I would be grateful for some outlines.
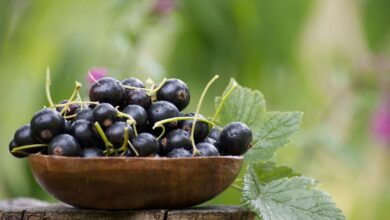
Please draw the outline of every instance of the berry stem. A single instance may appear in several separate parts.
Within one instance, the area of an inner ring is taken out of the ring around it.
[[[157,140],[160,140],[161,136],[162,138],[163,136],[164,135],[166,130],[165,127],[166,126],[161,125],[157,126],[162,128],[162,132],[161,133],[157,138]],[[156,127],[153,127],[153,131],[155,128]]]
[[[74,115],[68,115],[62,117],[65,119],[69,119],[74,118],[78,115],[76,114],[72,114]]]
[[[166,123],[177,121],[186,120],[193,120],[196,118],[194,117],[175,117],[173,118],[165,119],[157,122],[154,124],[153,129],[157,127],[162,127],[160,126]],[[206,119],[198,118],[198,120],[206,123],[212,126],[214,126],[216,125],[212,122]]]
[[[28,149],[35,148],[46,147],[49,145],[47,144],[34,144],[32,145],[27,145],[14,148],[13,148],[11,152],[14,153],[16,153],[18,151]]]
[[[70,103],[69,105],[69,103],[74,101],[77,97],[77,93],[78,94],[80,89],[82,85],[82,84],[76,81],[75,84],[75,88],[71,96],[68,100],[68,101],[65,106],[60,113],[62,115],[64,115],[66,112],[67,107],[71,105]]]
[[[128,120],[127,119],[126,123],[132,126],[134,130],[135,135],[137,136],[138,134],[136,127],[136,121],[131,115],[121,112],[117,109],[117,116],[122,118],[123,117],[127,118]]]
[[[196,122],[198,119],[200,109],[204,98],[207,92],[210,87],[219,77],[218,75],[215,75],[207,84],[202,93],[197,106],[193,122],[191,132],[190,138],[192,143],[193,149],[193,156],[198,155],[200,154],[199,150],[196,147],[195,143],[194,134],[196,123]]]
[[[129,129],[130,128],[126,127],[124,129],[124,140],[123,144],[120,149],[120,151],[123,151],[122,155],[126,154],[125,153],[128,149],[127,145],[129,141]]]
[[[45,88],[47,99],[49,103],[50,106],[53,106],[54,104],[54,103],[51,96],[50,88],[51,84],[50,69],[51,68],[47,67],[46,72],[46,84]]]
[[[229,89],[224,95],[221,100],[212,119],[212,122],[215,122],[217,117],[218,116],[220,111],[221,111],[222,107],[223,106],[225,101],[231,94],[238,85],[235,81],[233,81],[233,85]]]
[[[99,103],[100,102],[84,101],[70,101],[72,102],[68,102],[63,104],[55,104],[49,107],[64,107],[74,104],[93,104],[98,105]]]
[[[138,152],[133,145],[132,145],[130,140],[129,139],[128,143],[131,149],[133,150],[137,157],[139,157],[139,153]]]
[[[106,149],[108,149],[113,148],[113,147],[112,143],[108,140],[103,130],[98,122],[95,122],[95,127],[96,127],[99,134],[103,140],[105,144]]]

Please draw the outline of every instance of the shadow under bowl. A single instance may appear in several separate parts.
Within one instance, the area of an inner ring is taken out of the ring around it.
[[[243,161],[243,157],[237,156],[180,158],[143,158],[121,157],[100,157],[92,158],[70,157],[51,156],[35,154],[28,157],[32,172],[39,185],[59,200],[70,205],[81,208],[98,209],[174,209],[190,207],[210,200],[228,188],[239,174]]]

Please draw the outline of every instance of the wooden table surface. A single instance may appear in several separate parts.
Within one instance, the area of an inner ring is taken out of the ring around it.
[[[255,219],[255,214],[246,209],[238,206],[202,206],[179,210],[122,210],[118,211],[96,210],[92,210],[80,209],[60,203],[49,203],[29,198],[18,198],[8,200],[0,201],[0,220],[17,220],[21,219],[36,220],[44,219],[46,220],[55,219],[64,220],[71,219],[90,220],[101,219],[105,220],[112,219],[147,220],[145,219],[168,220],[188,220],[193,219],[200,220],[250,220]]]

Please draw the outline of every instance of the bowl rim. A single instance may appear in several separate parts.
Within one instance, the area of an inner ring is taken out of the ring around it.
[[[40,158],[51,159],[72,160],[90,160],[88,161],[98,160],[102,161],[107,160],[131,160],[138,161],[142,160],[153,161],[165,161],[186,160],[199,160],[218,159],[216,160],[223,159],[244,160],[244,156],[209,156],[187,157],[179,157],[175,158],[163,157],[111,157],[107,156],[95,157],[83,158],[85,157],[79,157],[57,156],[51,155],[35,154],[31,154],[26,158],[31,159],[36,159]]]

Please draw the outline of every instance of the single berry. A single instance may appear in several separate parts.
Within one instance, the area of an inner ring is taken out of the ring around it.
[[[146,109],[151,105],[151,97],[145,92],[147,91],[136,89],[126,89],[126,99],[125,104],[128,105],[139,105]]]
[[[136,121],[136,125],[137,131],[144,131],[148,126],[148,118],[146,110],[142,107],[138,105],[127,105],[123,110],[122,108],[122,112],[129,115]],[[127,120],[127,118],[124,118],[124,120]]]
[[[76,120],[72,125],[70,130],[70,134],[76,138],[82,147],[102,146],[104,144],[103,143],[96,129],[96,128],[92,122],[84,120]]]
[[[194,138],[196,143],[203,141],[207,136],[209,132],[209,126],[207,123],[203,122],[197,120],[194,133]],[[193,120],[183,120],[178,122],[178,127],[182,129],[188,131],[186,132],[191,133],[193,124]],[[184,117],[194,117],[195,115],[195,113],[187,113],[189,114],[185,114]],[[204,119],[205,119],[205,117],[199,114],[199,118]]]
[[[72,123],[71,121],[65,120],[65,129],[64,133],[65,133],[69,134],[71,129]]]
[[[135,136],[135,134],[133,129],[131,126],[124,122],[122,122],[118,121],[120,122],[115,122],[113,125],[106,129],[105,134],[106,135],[108,140],[113,144],[115,148],[120,148],[124,143],[125,128],[127,127],[128,128],[129,140],[133,139]]]
[[[78,108],[80,109],[76,110],[76,115],[77,113],[75,120],[85,120],[93,122],[94,121],[93,114],[93,108]]]
[[[140,88],[145,88],[145,87],[144,83],[140,80],[136,78],[132,77],[131,77],[124,79],[122,82],[123,85],[128,86]]]
[[[53,138],[57,135],[65,132],[65,121],[58,112],[48,108],[46,108],[37,112],[33,117],[31,121],[31,126],[32,134],[33,138],[37,140],[42,143],[48,143]]]
[[[149,121],[152,127],[156,122],[166,119],[180,116],[180,113],[176,106],[169,102],[165,101],[158,101],[154,103],[153,103],[148,110],[148,115]],[[170,128],[176,127],[177,123],[176,121],[170,123],[164,124],[165,127]]]
[[[157,92],[157,100],[163,100],[168,101],[174,104],[180,111],[184,109],[189,103],[190,99],[190,95],[189,90],[186,84],[182,81],[178,79],[170,79],[165,82],[165,83]]]
[[[162,152],[163,155],[167,155],[168,153],[174,149],[183,148],[187,150],[191,150],[192,148],[192,143],[190,139],[190,134],[186,131],[182,129],[176,129],[171,131],[161,140]]]
[[[240,122],[232,122],[224,127],[221,132],[220,139],[223,153],[226,155],[241,155],[245,153],[250,147],[252,140],[252,133],[249,127],[244,124]]]
[[[185,157],[191,157],[192,155],[189,151],[183,148],[177,148],[179,149],[175,149],[170,152],[167,156],[168,157],[174,158]]]
[[[11,142],[9,144],[9,151],[14,157],[19,158],[23,158],[28,156],[30,154],[28,153],[23,150],[17,151],[13,153],[12,150],[17,147],[18,147],[14,141],[15,140],[11,140]]]
[[[221,155],[223,155],[224,154],[222,150],[221,143],[218,141],[212,138],[208,137],[203,141],[209,143],[215,146]]]
[[[14,135],[14,140],[16,145],[20,146],[36,144],[38,142],[33,138],[30,124],[25,124],[27,125],[24,125],[18,129],[16,131]]]
[[[133,139],[132,140],[131,142],[134,147],[138,153],[140,157],[152,156],[156,155],[158,153],[159,147],[159,143],[156,138],[152,135],[148,133],[141,133]]]
[[[220,154],[217,148],[212,144],[208,142],[201,142],[196,145],[197,149],[199,150],[201,154],[200,156],[220,156]]]
[[[67,109],[65,111],[66,114],[64,115],[72,115],[76,113],[77,109],[81,108],[79,104],[72,104],[68,106],[67,105]],[[61,111],[66,107],[64,107],[60,106],[62,107],[58,107],[55,109],[59,112],[63,112]],[[64,100],[59,103],[60,104],[64,104],[68,103],[68,100]]]
[[[79,143],[76,138],[68,134],[62,134],[53,138],[50,143],[48,147],[48,153],[49,155],[62,156],[80,156],[81,154],[81,148]]]
[[[81,156],[86,158],[99,157],[103,156],[103,151],[102,153],[101,149],[90,147],[88,148],[84,148],[82,151]]]
[[[99,80],[92,85],[89,91],[89,96],[91,101],[97,101],[103,103],[108,103],[114,106],[118,106],[123,105],[123,103],[125,99],[125,90],[121,82],[111,77],[104,77]]]
[[[93,111],[93,116],[94,120],[98,122],[102,127],[102,128],[106,128],[112,125],[115,121],[117,117],[118,113],[117,114],[117,109],[112,106],[111,104],[107,103],[102,103],[95,107]]]

